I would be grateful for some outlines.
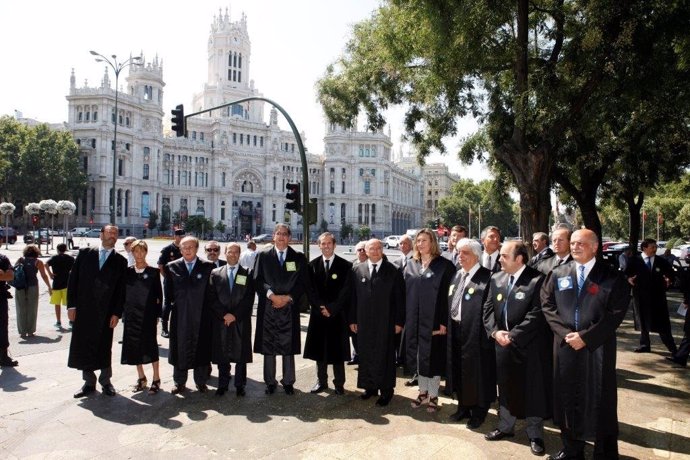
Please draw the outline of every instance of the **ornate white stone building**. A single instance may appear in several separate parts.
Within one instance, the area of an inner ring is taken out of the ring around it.
[[[74,70],[70,79],[68,128],[80,145],[83,166],[89,177],[89,189],[77,203],[78,224],[102,225],[110,220],[113,152],[117,155],[116,220],[124,234],[142,234],[151,209],[164,218],[172,220],[177,216],[201,215],[227,225],[226,233],[238,237],[248,234],[270,233],[275,223],[288,221],[297,237],[301,237],[301,218],[285,211],[287,183],[302,182],[302,168],[294,133],[278,128],[278,111],[271,109],[266,123],[263,102],[249,101],[188,119],[188,139],[163,134],[164,85],[162,60],[157,57],[138,66],[131,66],[119,93],[118,114],[114,113],[115,98],[107,68],[99,87],[77,86]],[[391,135],[345,130],[332,126],[326,130],[325,151],[320,155],[307,153],[310,197],[318,199],[318,224],[311,227],[314,233],[326,221],[330,231],[339,234],[342,223],[350,224],[356,231],[361,225],[368,225],[376,236],[401,233],[422,223],[422,178],[419,172],[406,171],[391,161]],[[201,92],[193,95],[191,113],[248,97],[262,97],[250,77],[251,46],[245,16],[232,23],[227,11],[214,17],[208,43],[208,76]],[[113,121],[118,122],[117,145],[113,146]]]

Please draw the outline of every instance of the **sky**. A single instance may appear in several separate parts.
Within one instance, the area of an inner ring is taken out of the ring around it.
[[[323,153],[324,115],[316,99],[315,82],[323,76],[327,66],[342,55],[354,24],[370,17],[380,4],[379,0],[200,0],[193,2],[159,2],[120,0],[116,2],[34,0],[4,1],[0,7],[0,39],[3,44],[3,65],[0,74],[0,115],[14,115],[17,109],[24,117],[50,123],[66,122],[70,73],[74,69],[77,87],[83,87],[86,79],[90,87],[99,87],[104,71],[104,64],[95,62],[89,51],[94,50],[106,56],[117,55],[118,59],[142,53],[148,62],[157,55],[163,61],[164,109],[168,118],[173,107],[181,103],[190,108],[193,93],[199,92],[207,78],[207,43],[213,16],[228,9],[233,23],[246,14],[251,46],[250,77],[264,97],[274,100],[288,112],[299,130],[306,134],[305,145],[311,153]],[[452,172],[467,178],[489,178],[486,169],[477,165],[461,166],[452,153],[442,156],[435,154],[427,159],[427,163],[446,162]],[[388,113],[394,152],[409,152],[409,146],[401,143],[402,125],[401,120],[402,108]],[[473,120],[462,120],[459,138],[471,133],[477,127]],[[446,145],[450,152],[457,150],[459,139],[448,139]],[[123,88],[127,69],[120,74],[120,87]],[[290,128],[280,116],[278,121],[285,130]],[[112,69],[109,76],[114,84]]]

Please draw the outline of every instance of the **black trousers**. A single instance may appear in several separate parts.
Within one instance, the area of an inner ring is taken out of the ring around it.
[[[677,352],[677,348],[671,332],[670,330],[665,330],[658,333],[661,340],[667,348],[673,356]],[[641,324],[640,346],[645,347],[651,347],[650,336],[650,332],[647,328],[647,326],[642,323]]]
[[[6,298],[0,298],[0,348],[5,348],[5,349],[9,347],[8,326],[8,302]],[[4,290],[0,290],[0,296],[5,296],[6,294]]]
[[[337,387],[342,387],[345,382],[345,372],[344,363],[342,361],[332,365],[334,378],[332,383]],[[327,385],[328,377],[327,370],[328,364],[324,361],[317,361],[317,375],[319,382],[323,385]]]
[[[162,330],[166,332],[169,332],[168,326],[172,308],[173,307],[169,305],[165,305],[163,309],[162,314]]]
[[[226,389],[229,387],[231,363],[218,363],[219,376],[218,381],[218,388],[222,388]],[[246,386],[247,374],[247,363],[236,363],[235,368],[235,375],[234,386],[237,388]]]

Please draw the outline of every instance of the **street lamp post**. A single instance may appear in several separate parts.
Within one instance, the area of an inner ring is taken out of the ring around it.
[[[112,188],[111,192],[110,223],[116,225],[116,188],[117,166],[117,140],[118,118],[119,73],[125,68],[131,65],[140,65],[141,56],[130,57],[124,61],[118,62],[116,55],[112,55],[110,59],[95,51],[91,50],[90,54],[97,57],[95,62],[104,62],[110,66],[113,70],[115,75],[115,113],[114,128],[113,153]]]

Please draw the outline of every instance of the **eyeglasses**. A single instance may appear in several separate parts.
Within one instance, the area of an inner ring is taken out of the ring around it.
[[[220,250],[220,248],[206,248],[206,252],[219,252]]]

